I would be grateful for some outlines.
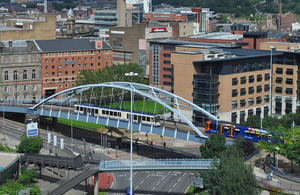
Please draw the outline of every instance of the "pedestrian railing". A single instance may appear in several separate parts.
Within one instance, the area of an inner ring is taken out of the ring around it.
[[[138,160],[134,159],[133,162],[132,166],[135,171],[140,170],[207,170],[212,169],[214,168],[214,164],[215,162],[219,163],[219,160],[207,159],[171,159],[149,160]],[[130,160],[112,160],[108,161],[101,161],[100,164],[100,168],[99,166],[100,171],[120,171],[129,170],[130,168]]]
[[[12,178],[17,177],[19,169],[19,159],[17,156],[16,159],[8,165],[7,166],[2,168],[0,171],[0,184],[4,183],[7,179],[14,179]]]
[[[283,182],[278,180],[270,179],[259,177],[256,176],[256,180],[259,182],[260,186],[264,187],[264,188],[269,190],[272,191],[279,191],[288,193],[290,191],[295,191],[300,192],[300,184],[297,184],[289,182]]]

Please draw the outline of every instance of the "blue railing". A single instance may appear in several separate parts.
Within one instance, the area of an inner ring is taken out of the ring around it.
[[[138,160],[134,159],[133,162],[133,169],[136,170],[190,170],[208,170],[213,168],[215,160],[211,159],[171,159],[149,160]],[[129,170],[130,168],[130,160],[112,160],[108,161],[101,161],[99,167],[100,171],[120,171]],[[219,160],[216,162],[219,163]]]

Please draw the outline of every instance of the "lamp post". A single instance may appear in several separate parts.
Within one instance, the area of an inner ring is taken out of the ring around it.
[[[275,149],[277,150],[277,155],[276,166],[277,171],[278,169],[278,152],[280,148],[276,147]]]
[[[273,54],[273,50],[274,50],[277,48],[273,46],[269,46],[269,47],[271,50],[270,65],[270,98],[269,102],[270,101],[269,116],[273,115],[272,114],[272,82],[273,66],[272,58]]]
[[[130,126],[130,195],[132,195],[133,190],[132,181],[132,163],[133,165],[132,158],[132,152],[133,148],[132,139],[132,135],[133,119],[132,115],[133,113],[133,103],[132,96],[133,98],[132,91],[132,78],[133,76],[137,76],[138,74],[139,73],[130,72],[129,73],[125,73],[125,76],[130,76],[131,81],[130,85],[131,91],[131,109]]]

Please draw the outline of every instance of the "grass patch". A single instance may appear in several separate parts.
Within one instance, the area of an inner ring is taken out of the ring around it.
[[[207,190],[194,187],[190,186],[190,187],[186,194],[184,195],[208,195],[208,191]]]
[[[105,128],[105,125],[96,124],[73,120],[72,122],[73,126],[74,127],[83,129],[91,131],[94,131],[96,129]],[[58,123],[66,125],[71,126],[71,120],[67,119],[58,118],[57,121]],[[52,120],[52,118],[50,117],[48,117],[44,119],[48,120]]]
[[[163,114],[165,108],[165,113],[170,112],[169,110],[162,105],[158,103],[157,102],[155,107],[155,101],[145,100],[146,101],[140,100],[135,100],[133,103],[133,111],[144,112],[148,113]],[[124,101],[122,104],[121,109],[124,110],[130,110],[131,106],[131,102],[129,101]],[[113,103],[111,104],[107,104],[101,105],[105,107],[118,108],[119,110],[120,106],[120,103]]]

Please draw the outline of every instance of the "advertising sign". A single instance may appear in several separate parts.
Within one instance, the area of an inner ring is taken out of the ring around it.
[[[27,137],[34,136],[38,135],[38,127],[37,122],[33,122],[35,123],[30,123],[26,125],[27,133]]]
[[[53,138],[54,140],[53,141],[53,145],[56,146],[57,146],[57,138],[56,134]]]
[[[162,32],[166,32],[167,30],[167,28],[166,27],[162,27],[160,28],[152,28],[151,31],[153,33]]]

